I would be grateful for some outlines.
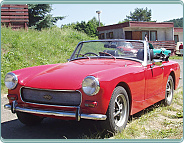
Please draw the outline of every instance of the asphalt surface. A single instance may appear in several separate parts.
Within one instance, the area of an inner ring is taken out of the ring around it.
[[[71,139],[92,138],[98,138],[99,134],[98,133],[103,131],[98,124],[98,121],[83,120],[79,122],[75,121],[64,121],[56,119],[49,118],[45,118],[41,124],[36,126],[26,126],[21,123],[20,122],[17,118],[16,115],[11,113],[11,111],[7,110],[4,109],[4,104],[8,103],[8,101],[6,97],[6,95],[1,95],[1,137],[4,139]],[[174,60],[176,61],[180,64],[182,81],[180,79],[179,87],[183,86],[183,60]],[[107,135],[107,131],[106,133],[102,133],[102,136]]]

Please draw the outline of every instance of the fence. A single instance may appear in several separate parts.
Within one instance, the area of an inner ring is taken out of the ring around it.
[[[10,28],[14,29],[18,29],[23,28],[27,29],[28,27],[29,18],[28,13],[28,6],[26,5],[2,5],[1,8],[1,20],[2,26],[12,27]]]

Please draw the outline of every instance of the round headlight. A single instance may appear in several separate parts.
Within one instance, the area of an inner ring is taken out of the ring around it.
[[[98,79],[92,76],[87,76],[83,81],[82,86],[82,90],[83,88],[84,93],[90,96],[96,95],[99,91],[100,89],[100,87]]]
[[[18,82],[18,80],[17,76],[13,73],[8,73],[5,77],[5,84],[8,89],[14,89],[16,86]]]

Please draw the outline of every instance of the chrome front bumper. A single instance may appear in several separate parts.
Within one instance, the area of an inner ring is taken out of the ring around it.
[[[13,100],[12,105],[8,104],[4,105],[4,108],[7,109],[11,110],[13,114],[14,113],[18,111],[21,112],[23,112],[36,114],[45,115],[52,115],[60,117],[69,117],[76,118],[77,121],[80,121],[81,118],[84,119],[101,120],[106,120],[106,115],[100,114],[80,114],[80,108],[78,107],[76,111],[77,112],[71,112],[61,111],[45,110],[36,109],[32,109],[21,107],[20,108],[15,100],[14,102]]]

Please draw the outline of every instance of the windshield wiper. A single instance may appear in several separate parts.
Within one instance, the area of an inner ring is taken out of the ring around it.
[[[91,58],[83,54],[74,54],[76,55],[80,55],[89,59]]]
[[[116,60],[116,59],[112,54],[105,52],[99,52],[99,54],[102,53],[102,54],[106,54],[112,57]]]

